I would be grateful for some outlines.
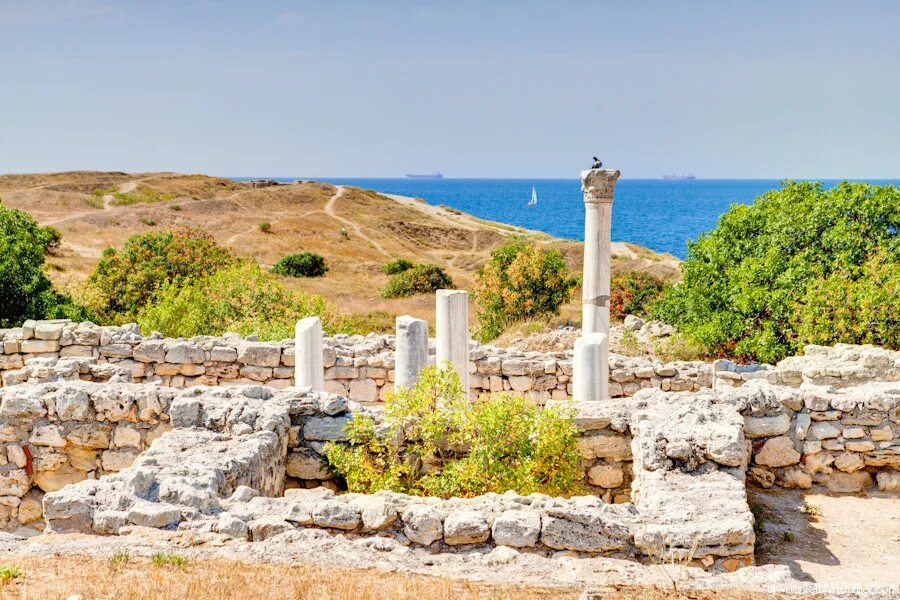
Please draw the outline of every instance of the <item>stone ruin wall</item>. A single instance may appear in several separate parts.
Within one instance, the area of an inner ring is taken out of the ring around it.
[[[582,405],[577,419],[587,483],[596,500],[605,506],[633,506],[654,476],[649,471],[669,473],[653,490],[678,477],[645,457],[651,449],[635,436],[643,421],[634,415],[655,406],[657,432],[667,450],[663,461],[682,462],[688,473],[705,474],[711,465],[741,481],[741,499],[745,472],[758,485],[806,488],[818,483],[836,492],[853,492],[875,486],[886,492],[900,493],[900,353],[869,347],[839,345],[833,348],[808,347],[804,356],[788,358],[777,366],[748,368],[721,360],[696,373],[715,372],[713,390],[703,387],[700,393],[671,393],[652,386],[626,397]],[[123,473],[149,455],[142,452],[173,427],[173,403],[181,397],[248,398],[298,394],[295,389],[278,392],[260,382],[214,380],[223,387],[178,389],[163,382],[199,385],[204,375],[157,375],[159,365],[187,366],[186,370],[230,365],[237,370],[277,363],[289,369],[294,350],[289,343],[266,344],[229,337],[192,340],[141,339],[131,328],[103,328],[82,324],[39,323],[4,335],[4,349],[36,349],[29,341],[55,334],[39,331],[44,324],[60,331],[58,355],[4,354],[14,367],[20,359],[24,366],[5,370],[0,391],[0,524],[5,529],[42,528],[46,502],[43,495],[77,482]],[[321,487],[336,489],[320,460],[324,442],[343,439],[342,429],[349,414],[345,397],[311,394],[314,400],[291,401],[283,452],[270,450],[267,460],[283,465],[284,473],[240,481],[268,496],[281,488],[295,489]],[[749,454],[737,468],[734,459],[717,458],[715,445],[698,459],[690,452],[708,425],[696,420],[698,405],[725,405],[740,421]],[[361,377],[367,368],[381,368],[388,386],[391,376],[390,336],[328,339],[333,361],[329,369],[336,368],[340,356],[348,359]],[[549,364],[552,359],[560,370],[567,360],[556,355],[501,353],[499,368]],[[665,493],[670,497],[688,493],[700,479],[687,478],[685,491],[670,485]],[[91,357],[71,357],[62,349],[76,345],[92,349]],[[686,443],[679,448],[671,433],[679,419]],[[624,548],[645,557],[649,549],[637,551],[631,529]],[[153,385],[127,383],[140,367],[155,370],[136,379]],[[480,358],[475,347],[474,364],[496,357],[489,348]],[[639,359],[665,374],[670,366]],[[398,507],[431,500],[400,499]],[[119,526],[143,523],[117,516]],[[483,500],[462,510],[493,505]],[[159,447],[168,447],[174,439],[187,439],[183,432]],[[356,406],[356,410],[378,411],[373,405]],[[110,348],[120,348],[120,357],[111,356]],[[62,345],[66,331],[74,342]],[[141,362],[151,356],[167,362]],[[175,362],[190,356],[196,362]],[[73,343],[95,340],[106,344]],[[132,358],[124,358],[126,344]],[[221,451],[230,452],[224,439]]]
[[[36,370],[60,358],[79,364],[81,379],[103,382],[124,369],[129,380],[139,383],[154,383],[177,388],[199,385],[217,386],[262,384],[281,389],[294,385],[294,341],[268,342],[251,341],[235,335],[186,339],[167,339],[157,336],[142,336],[135,324],[117,327],[59,321],[29,321],[21,328],[0,330],[0,385],[7,386],[30,380]],[[473,394],[504,392],[518,393],[539,404],[572,397],[572,352],[545,353],[529,352],[472,344],[470,349],[469,382]],[[364,403],[381,401],[392,388],[394,377],[394,335],[371,335],[367,336],[338,336],[324,338],[323,356],[327,391],[347,396]],[[613,355],[610,360],[610,397],[632,396],[641,389],[656,388],[665,391],[697,391],[714,386],[713,366],[699,361],[663,363],[645,358],[635,358]],[[433,340],[429,359],[434,360]]]
[[[0,391],[0,419],[33,432],[55,428],[64,441],[83,422],[74,420],[76,406],[83,420],[121,418],[123,423],[166,421],[171,428],[129,466],[99,479],[88,479],[46,494],[39,508],[29,507],[29,519],[38,511],[51,531],[122,535],[136,527],[187,530],[219,538],[258,542],[277,537],[287,543],[298,529],[316,529],[349,537],[387,552],[402,546],[513,548],[550,555],[559,551],[655,561],[686,560],[706,568],[729,571],[753,563],[754,533],[743,487],[747,458],[740,416],[729,406],[717,404],[710,391],[699,395],[656,392],[583,410],[577,419],[592,452],[622,451],[624,439],[634,464],[633,498],[612,505],[595,496],[552,498],[544,495],[490,494],[474,498],[421,498],[392,493],[335,495],[333,487],[321,486],[321,443],[344,440],[342,428],[352,411],[369,410],[338,395],[298,388],[278,390],[263,386],[175,389],[127,383],[61,381],[20,385]],[[56,447],[51,451],[62,455],[68,446]],[[614,429],[626,434],[612,441]],[[59,421],[60,406],[69,421]]]

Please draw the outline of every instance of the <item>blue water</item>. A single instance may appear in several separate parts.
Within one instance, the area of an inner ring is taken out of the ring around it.
[[[548,233],[555,236],[583,240],[584,211],[580,181],[573,179],[407,179],[307,178],[318,181],[356,186],[381,192],[422,198],[431,204],[449,206],[485,219],[502,222]],[[659,252],[667,252],[682,259],[686,257],[688,240],[696,240],[701,233],[715,227],[718,218],[734,203],[751,203],[753,199],[766,191],[780,187],[780,180],[654,180],[620,179],[615,187],[611,239],[639,244]],[[532,186],[537,190],[539,201],[536,206],[528,207]],[[275,178],[280,181],[292,181],[299,178]],[[827,185],[834,185],[838,180],[822,181]],[[871,183],[889,183],[875,180]]]

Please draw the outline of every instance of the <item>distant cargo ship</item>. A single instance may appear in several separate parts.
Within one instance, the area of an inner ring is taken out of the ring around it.
[[[696,179],[693,173],[687,173],[685,174],[665,174],[661,177],[665,180],[692,180]]]
[[[422,179],[442,179],[443,177],[442,173],[438,172],[433,174],[407,174],[406,176],[407,178]]]

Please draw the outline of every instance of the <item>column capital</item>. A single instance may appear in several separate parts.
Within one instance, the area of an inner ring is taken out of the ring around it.
[[[613,190],[621,172],[617,170],[601,169],[589,169],[581,172],[582,188],[585,203],[606,203],[611,204],[613,200]]]

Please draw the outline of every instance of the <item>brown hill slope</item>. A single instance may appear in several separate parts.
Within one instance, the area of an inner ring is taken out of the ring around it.
[[[475,269],[512,234],[560,248],[576,274],[581,269],[582,244],[511,226],[482,220],[452,209],[432,206],[418,199],[384,195],[362,189],[309,182],[258,188],[221,178],[170,173],[78,172],[0,176],[0,196],[6,206],[23,209],[34,215],[42,225],[52,225],[63,233],[62,251],[48,261],[51,278],[63,287],[77,286],[94,267],[104,247],[119,247],[131,236],[148,230],[197,225],[211,232],[220,243],[257,259],[262,265],[271,265],[287,254],[305,250],[322,253],[331,269],[323,279],[284,280],[289,286],[320,294],[351,313],[384,311],[393,314],[407,313],[427,318],[433,318],[433,299],[426,296],[407,299],[384,300],[379,294],[387,279],[380,267],[389,260],[402,257],[418,262],[431,262],[446,268],[460,288],[471,288]],[[677,277],[678,260],[631,244],[614,244],[613,270],[629,269],[653,272],[667,278]],[[268,234],[259,229],[262,222],[271,224]]]

